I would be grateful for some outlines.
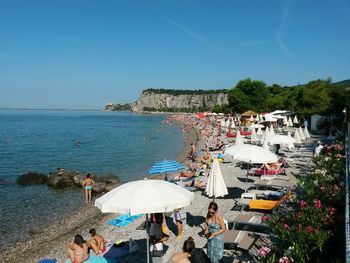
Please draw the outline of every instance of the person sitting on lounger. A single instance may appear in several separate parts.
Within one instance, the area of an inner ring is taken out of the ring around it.
[[[68,250],[68,256],[72,263],[82,263],[89,259],[88,246],[88,245],[81,235],[77,234],[78,235],[75,235],[74,239],[70,244]]]
[[[90,229],[89,233],[91,236],[93,238],[88,241],[89,246],[93,249],[93,250],[96,255],[103,254],[106,250],[106,245],[105,247],[106,242],[104,238],[101,235],[97,234],[95,229],[93,227],[92,229]]]
[[[277,170],[281,169],[284,165],[284,160],[285,159],[281,158],[275,163],[263,164],[260,168],[260,169],[273,170]]]
[[[194,241],[192,237],[190,237],[184,242],[183,247],[183,252],[175,253],[172,257],[172,262],[175,263],[210,263],[209,259],[202,248],[196,248],[195,245]]]
[[[152,244],[161,243],[164,241],[166,241],[170,238],[169,237],[167,234],[163,233],[163,222],[164,218],[162,213],[153,213],[155,214],[151,214],[151,218],[150,235],[150,240]]]

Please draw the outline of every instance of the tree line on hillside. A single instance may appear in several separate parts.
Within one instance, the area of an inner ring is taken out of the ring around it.
[[[344,81],[342,85],[332,84],[330,79],[324,80],[317,80],[311,81],[306,84],[290,87],[283,87],[277,84],[269,86],[262,81],[256,80],[252,80],[249,78],[244,80],[239,81],[235,87],[229,91],[229,105],[223,105],[214,107],[213,111],[220,110],[227,112],[234,112],[241,113],[248,110],[252,110],[258,112],[268,112],[280,109],[286,109],[304,115],[306,118],[315,113],[320,114],[325,114],[342,113],[346,103],[349,103],[349,93],[344,88],[349,84]]]

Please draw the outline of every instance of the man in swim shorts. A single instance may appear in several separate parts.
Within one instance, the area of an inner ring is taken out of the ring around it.
[[[85,189],[85,197],[86,203],[91,202],[92,194],[92,190],[94,183],[94,181],[92,179],[90,174],[88,173],[86,177],[87,177],[83,182],[82,184],[84,189]]]

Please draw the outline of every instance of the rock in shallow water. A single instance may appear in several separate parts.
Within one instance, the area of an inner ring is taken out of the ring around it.
[[[48,177],[47,185],[57,189],[75,186],[74,182],[74,178],[72,176],[64,175],[50,175],[52,176]]]
[[[22,185],[31,185],[44,184],[47,182],[48,178],[45,174],[34,172],[28,172],[18,177],[17,182],[17,184]]]

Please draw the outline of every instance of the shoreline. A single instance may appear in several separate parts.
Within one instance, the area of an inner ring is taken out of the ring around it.
[[[106,221],[116,216],[116,214],[102,214],[99,209],[93,206],[93,202],[87,205],[82,204],[77,210],[67,214],[67,216],[62,220],[55,220],[49,223],[43,228],[24,239],[18,241],[14,244],[4,249],[0,252],[0,256],[4,262],[16,262],[20,263],[25,262],[35,262],[50,255],[56,255],[56,259],[62,258],[62,254],[66,255],[66,248],[76,233],[87,233],[90,228],[102,228],[106,226]],[[177,157],[176,160],[186,165],[188,155],[190,151],[191,143],[193,143],[198,147],[200,140],[196,127],[192,127],[185,130],[183,134],[185,144],[182,150]],[[150,178],[153,179],[164,179],[164,175],[156,175]],[[181,123],[173,123],[170,125],[178,125]]]

